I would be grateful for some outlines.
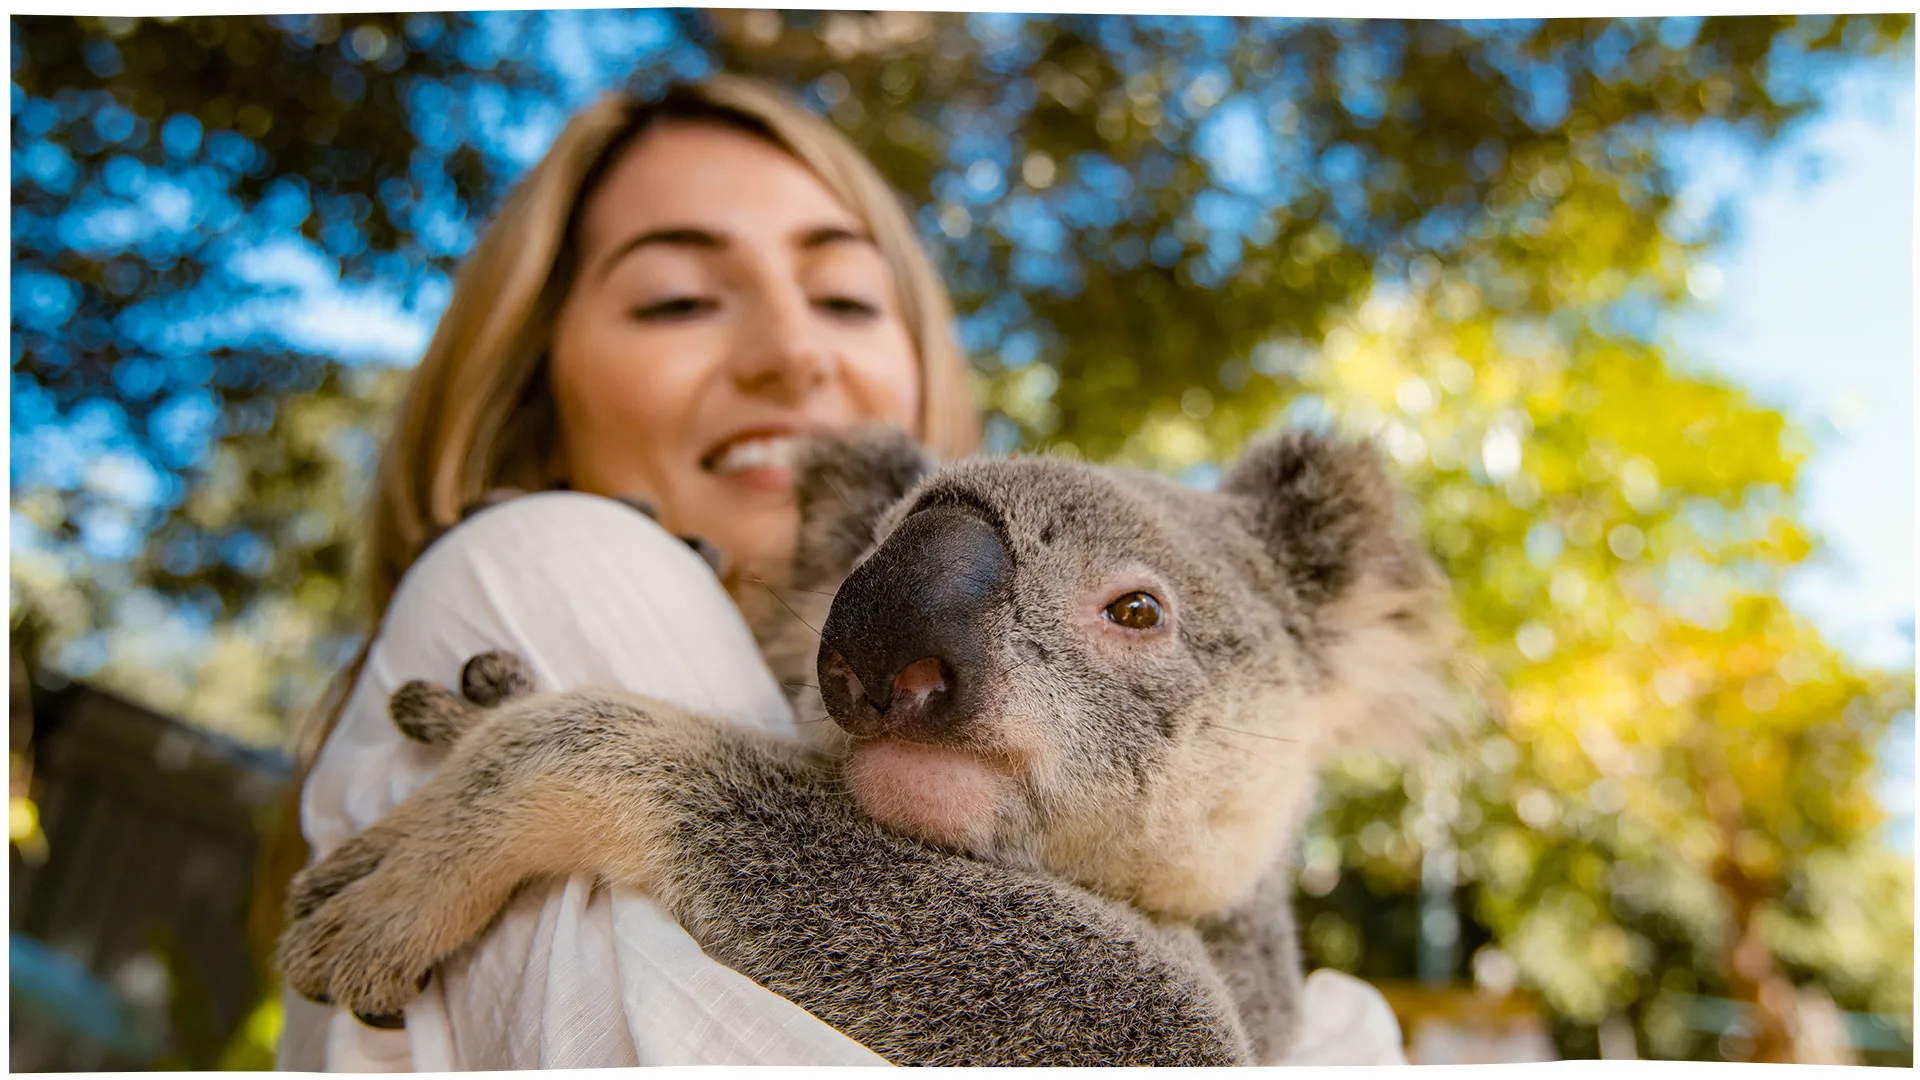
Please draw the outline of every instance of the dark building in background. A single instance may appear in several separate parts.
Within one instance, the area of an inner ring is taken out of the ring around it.
[[[30,749],[44,853],[10,854],[10,1068],[15,1071],[120,1070],[166,1065],[209,1068],[259,997],[262,975],[247,946],[247,916],[258,837],[289,776],[288,762],[179,723],[101,691],[77,685],[55,686],[35,681],[29,694],[13,693],[15,736],[24,734],[18,712],[30,703]]]

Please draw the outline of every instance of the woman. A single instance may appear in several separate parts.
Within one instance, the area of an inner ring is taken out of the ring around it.
[[[793,722],[733,603],[778,573],[795,537],[790,451],[805,433],[873,423],[899,425],[943,458],[971,452],[978,427],[964,362],[949,333],[950,306],[901,208],[867,161],[824,122],[754,83],[724,78],[676,90],[650,105],[617,95],[580,114],[516,191],[462,271],[452,301],[404,402],[378,477],[365,572],[379,627],[305,781],[300,814],[307,838],[322,853],[375,821],[432,772],[433,755],[399,737],[383,713],[386,696],[408,678],[446,679],[469,654],[504,646],[527,656],[543,686],[623,685],[741,724],[792,733]],[[792,1005],[711,961],[646,897],[579,879],[528,889],[481,944],[442,967],[399,1030],[380,1030],[289,998],[283,1067],[349,1069],[568,1067],[664,1063],[878,1063],[874,1056]],[[471,504],[502,488],[541,491],[485,511],[430,545]],[[718,552],[720,579],[677,536],[698,536]],[[645,498],[659,524],[611,499]],[[1397,1052],[1390,1014],[1376,1043]],[[1377,996],[1357,1022],[1381,1025]]]

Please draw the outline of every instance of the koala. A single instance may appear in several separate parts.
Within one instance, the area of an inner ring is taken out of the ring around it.
[[[497,652],[468,662],[459,692],[417,681],[393,695],[391,715],[410,737],[452,747],[438,774],[392,813],[295,879],[278,961],[294,990],[391,1024],[438,963],[481,935],[524,881],[579,872],[650,893],[714,956],[899,1065],[1218,1065],[1274,1061],[1292,1037],[1301,975],[1289,905],[1291,847],[1314,799],[1316,770],[1331,754],[1362,747],[1404,752],[1455,720],[1446,669],[1454,636],[1445,586],[1396,513],[1394,489],[1369,445],[1296,431],[1251,447],[1212,492],[1189,489],[1153,475],[1046,457],[981,458],[939,468],[903,435],[874,432],[812,448],[798,483],[801,528],[790,573],[747,609],[770,664],[794,692],[806,744],[748,733],[646,697],[606,690],[535,693],[523,663]]]

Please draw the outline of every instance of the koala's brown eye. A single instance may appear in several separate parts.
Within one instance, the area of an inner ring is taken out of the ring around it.
[[[1135,630],[1147,630],[1156,627],[1162,620],[1162,609],[1159,601],[1153,596],[1144,592],[1132,592],[1119,597],[1105,608],[1105,617],[1120,626]]]

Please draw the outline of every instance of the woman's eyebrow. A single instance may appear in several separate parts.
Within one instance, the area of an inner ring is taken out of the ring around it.
[[[647,231],[627,239],[606,256],[592,277],[603,278],[624,258],[639,250],[651,246],[666,246],[692,248],[704,251],[722,251],[730,245],[727,238],[710,230],[692,226],[674,226]],[[877,246],[871,237],[862,232],[842,226],[830,225],[811,228],[801,234],[795,245],[805,252],[842,243],[854,243],[872,247]]]
[[[872,238],[864,233],[841,226],[820,226],[808,230],[800,236],[797,245],[801,250],[813,250],[840,243],[849,242],[871,246],[876,246]]]
[[[724,249],[728,244],[725,238],[709,230],[685,226],[657,229],[639,234],[626,240],[603,259],[594,277],[603,278],[625,257],[645,247],[659,245],[696,248],[701,250],[716,251]]]

